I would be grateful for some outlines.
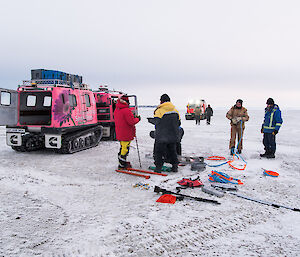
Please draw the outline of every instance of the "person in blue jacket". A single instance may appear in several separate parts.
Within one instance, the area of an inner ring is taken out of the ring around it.
[[[265,109],[264,123],[262,124],[261,133],[263,133],[263,142],[265,150],[265,154],[260,154],[261,157],[270,158],[275,158],[276,146],[276,134],[278,133],[281,126],[283,122],[281,115],[281,112],[278,105],[276,104],[272,98],[268,98],[267,103],[266,101],[267,106]]]

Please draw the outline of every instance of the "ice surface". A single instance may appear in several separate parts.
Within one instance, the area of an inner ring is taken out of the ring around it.
[[[198,172],[190,170],[190,166],[179,167],[179,172],[165,177],[151,175],[149,180],[114,172],[117,165],[118,142],[101,142],[98,147],[71,155],[60,155],[48,150],[29,153],[18,153],[5,145],[5,128],[1,126],[0,131],[0,256],[194,256],[300,256],[300,213],[281,208],[279,209],[246,200],[227,194],[222,199],[206,194],[199,188],[184,190],[185,194],[218,200],[222,205],[216,205],[184,199],[172,205],[155,202],[160,196],[153,192],[154,185],[171,190],[175,189],[178,181],[185,177],[199,177],[205,184],[209,184],[207,175],[212,171],[208,166],[205,171]],[[239,186],[239,193],[255,198],[293,207],[300,207],[300,119],[300,111],[282,111],[284,123],[277,137],[277,148],[276,159],[272,160],[259,159],[259,153],[263,152],[261,128],[264,110],[250,110],[245,132],[243,156],[248,163],[245,171],[231,170],[228,165],[213,169],[226,173],[243,181],[245,185]],[[218,155],[230,158],[228,146],[230,129],[229,121],[225,117],[226,110],[216,110],[209,127],[201,120],[201,126],[196,126],[194,121],[182,120],[182,126],[185,130],[182,146],[184,155],[205,156]],[[137,126],[137,136],[143,169],[154,163],[145,154],[151,155],[154,141],[148,136],[153,127],[146,118],[152,116],[154,109],[140,109],[142,120]],[[129,158],[134,167],[139,167],[136,143],[132,142]],[[279,172],[279,178],[263,176],[263,168]],[[150,191],[132,187],[139,182],[151,184]],[[180,115],[184,119],[184,111]]]

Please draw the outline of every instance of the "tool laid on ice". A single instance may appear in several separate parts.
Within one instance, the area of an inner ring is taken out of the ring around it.
[[[150,175],[146,175],[133,172],[131,171],[134,171],[142,173],[150,174],[154,175],[167,176],[167,174],[159,173],[145,170],[130,168],[125,169],[127,170],[116,170],[116,172],[122,173],[126,174],[131,175],[142,177],[146,178],[144,179],[149,179],[150,177]]]
[[[214,182],[210,184],[212,187],[217,188],[222,190],[231,191],[236,191],[238,190],[237,185],[232,184],[228,184],[216,182]]]
[[[151,177],[149,175],[145,175],[132,172],[130,172],[126,170],[114,170],[117,172],[126,174],[131,175],[142,177],[146,179],[148,179]]]
[[[277,208],[284,208],[294,211],[300,212],[300,209],[299,208],[295,208],[289,207],[274,203],[261,200],[252,198],[247,196],[242,195],[232,192],[228,192],[231,194],[244,199],[252,201],[266,205],[271,206]]]
[[[204,160],[204,157],[192,156],[182,156],[179,158],[180,164],[184,165],[186,164],[190,164],[194,162],[202,162],[203,164]]]
[[[203,162],[192,162],[191,165],[191,170],[194,171],[203,171],[207,168],[206,167],[207,164]]]
[[[155,172],[151,171],[138,169],[132,168],[127,168],[127,170],[132,171],[134,171],[144,173],[150,174],[163,176],[167,176],[167,174]]]
[[[205,163],[204,162],[204,157],[197,157],[189,156],[191,157],[184,156],[182,156],[179,158],[180,160],[179,166],[184,166],[188,164],[191,164],[191,170],[196,171],[201,171],[205,170],[207,164]]]
[[[223,197],[224,196],[224,192],[218,190],[210,186],[207,186],[205,185],[201,188],[204,193],[205,193],[219,197]]]
[[[244,183],[241,180],[231,177],[228,175],[224,173],[215,171],[212,171],[210,175],[208,175],[209,177],[209,181],[214,182],[225,183],[229,183],[242,185]]]
[[[274,177],[278,177],[279,175],[279,173],[273,171],[262,169],[264,170],[263,175],[268,176]]]
[[[178,193],[174,192],[161,188],[157,186],[155,186],[154,191],[154,192],[158,193],[167,194],[177,195],[183,197],[184,197],[198,201],[211,203],[216,204],[221,204],[217,201],[213,200],[204,198],[196,197],[191,196]]]

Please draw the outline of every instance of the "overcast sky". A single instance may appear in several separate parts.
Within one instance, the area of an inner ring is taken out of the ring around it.
[[[24,79],[30,79],[30,70],[40,68],[55,69],[84,76],[84,82],[94,88],[103,83],[113,88],[137,95],[140,104],[158,104],[161,93],[168,93],[177,108],[184,108],[188,100],[194,98],[204,99],[214,107],[229,107],[239,98],[243,98],[245,107],[265,107],[266,98],[271,97],[283,108],[300,108],[300,1],[278,0],[152,0],[79,0],[57,0],[51,1],[29,0],[1,0],[0,15],[0,87],[15,88]]]

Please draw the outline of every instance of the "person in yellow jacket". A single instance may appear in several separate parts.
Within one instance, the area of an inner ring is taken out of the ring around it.
[[[167,152],[169,158],[172,165],[171,171],[176,172],[178,171],[178,160],[176,148],[177,142],[180,142],[179,127],[181,123],[179,114],[174,105],[170,102],[170,98],[167,94],[163,94],[160,99],[160,104],[154,112],[154,118],[152,122],[155,126],[156,130],[155,131],[154,159],[156,168],[156,172],[160,172],[164,162],[163,158]]]
[[[238,99],[235,105],[231,107],[231,109],[227,112],[226,116],[231,122],[231,136],[229,145],[230,153],[232,156],[234,154],[236,135],[238,135],[238,151],[239,155],[242,151],[243,145],[242,135],[243,137],[245,126],[245,122],[249,120],[249,117],[246,108],[242,106],[243,102],[241,99]]]

